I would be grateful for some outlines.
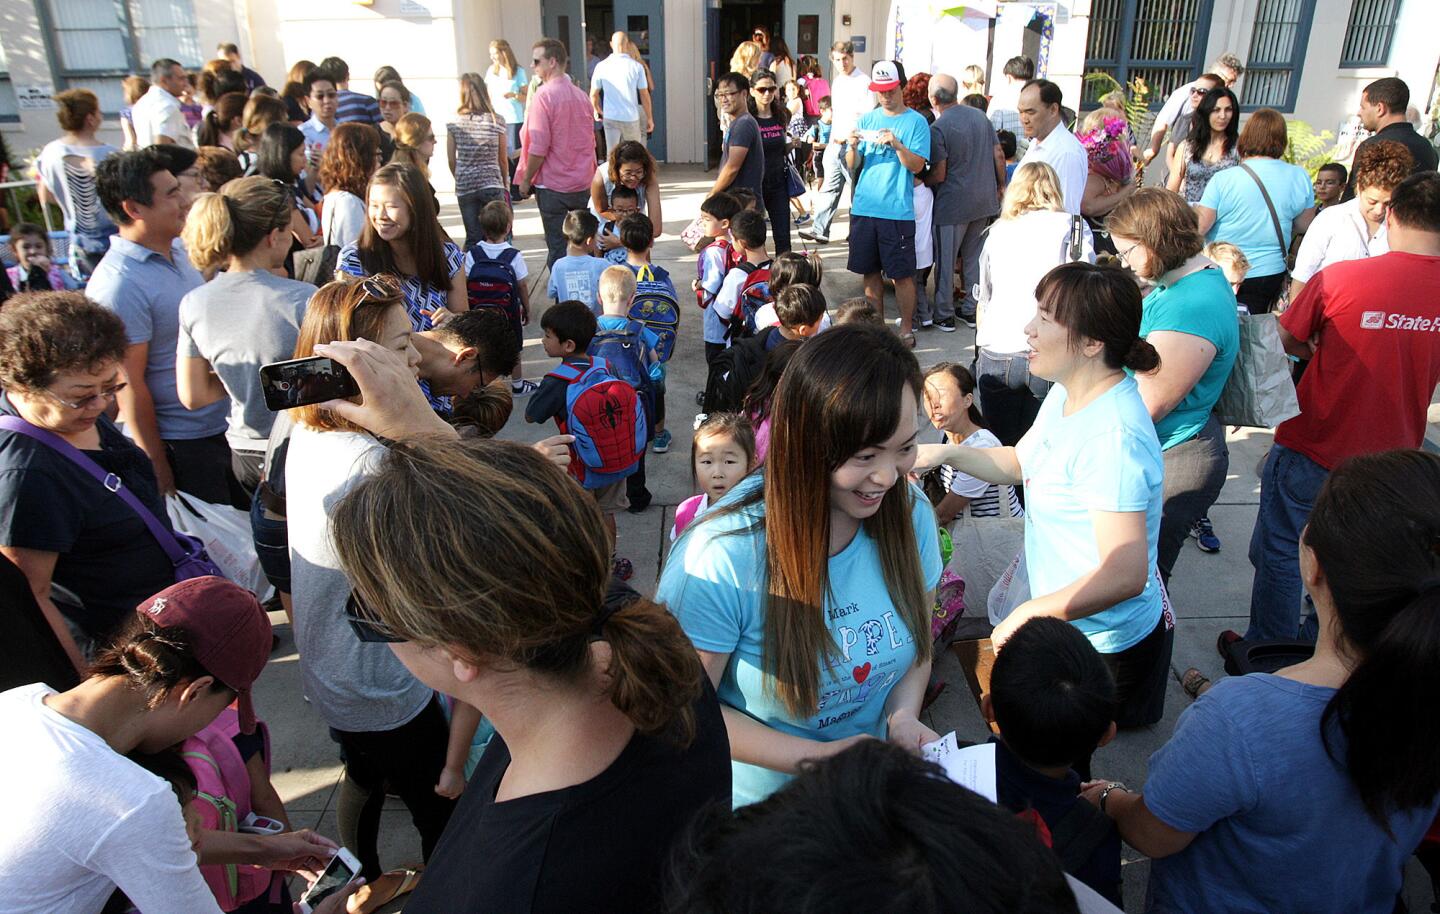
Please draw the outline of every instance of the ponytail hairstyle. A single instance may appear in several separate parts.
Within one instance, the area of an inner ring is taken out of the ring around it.
[[[1370,817],[1393,838],[1387,819],[1393,814],[1433,803],[1440,790],[1440,719],[1434,711],[1440,698],[1440,456],[1415,449],[1383,452],[1354,457],[1335,468],[1318,494],[1301,542],[1312,552],[1330,590],[1345,649],[1360,661],[1327,705],[1321,720],[1321,736],[1330,758],[1345,766]]]
[[[231,257],[242,256],[255,250],[271,231],[289,226],[294,206],[293,193],[288,185],[279,184],[267,177],[253,176],[238,178],[225,184],[218,192],[206,193],[196,198],[186,219],[182,234],[191,263],[203,273],[226,265]]]
[[[696,729],[691,706],[701,693],[703,671],[693,647],[674,616],[646,598],[610,590],[612,543],[594,499],[530,447],[506,441],[482,440],[424,440],[392,444],[376,472],[365,477],[334,509],[332,520],[335,547],[358,595],[399,636],[423,647],[441,647],[475,665],[496,669],[527,669],[559,683],[582,687],[597,672],[604,674],[608,697],[641,733],[689,743]],[[604,640],[611,647],[608,668],[596,670],[593,642]]]
[[[465,72],[459,78],[460,103],[456,113],[467,115],[479,115],[488,114],[494,117],[495,113],[488,96],[488,91],[482,75],[476,72]]]
[[[432,124],[428,117],[414,112],[409,112],[401,117],[394,126],[394,134],[395,148],[391,162],[410,166],[418,170],[422,178],[428,181],[430,177],[428,160],[420,155],[418,148],[427,138],[433,138]]]
[[[775,256],[771,268],[770,290],[777,296],[783,289],[793,284],[807,284],[820,289],[823,270],[821,258],[816,252],[801,253],[794,251],[788,251]]]
[[[825,623],[824,604],[828,590],[831,474],[858,452],[885,441],[900,425],[907,386],[918,402],[923,382],[915,355],[884,327],[848,325],[835,327],[802,345],[786,368],[771,404],[772,428],[763,486],[738,502],[708,513],[691,528],[739,511],[764,514],[758,524],[740,528],[734,535],[765,533],[765,616],[762,654],[767,687],[796,716],[812,716],[818,708],[821,667],[834,667],[839,654]],[[929,631],[932,601],[922,572],[911,512],[918,494],[903,478],[884,495],[877,513],[862,523],[879,551],[884,583],[913,639],[918,661],[928,661],[933,654]]]
[[[219,97],[210,111],[206,113],[197,131],[197,146],[222,146],[222,138],[224,134],[236,134],[243,126],[243,119],[248,100],[244,93],[230,92]],[[234,124],[237,120],[241,121],[241,125]]]
[[[960,363],[942,362],[933,366],[924,373],[925,380],[938,375],[946,375],[953,379],[962,395],[970,395],[974,397],[976,393],[976,381],[969,369]],[[973,398],[966,417],[974,425],[980,428],[988,428],[988,425],[976,402]]]
[[[146,617],[135,615],[107,647],[98,654],[88,672],[90,678],[123,677],[131,690],[141,694],[145,700],[146,707],[153,710],[163,703],[171,694],[197,679],[213,675],[195,658],[195,648],[187,630],[179,626],[161,627]],[[231,691],[217,677],[211,687],[212,691]]]
[[[1138,285],[1123,268],[1116,266],[1097,266],[1080,261],[1064,264],[1049,271],[1038,284],[1035,292],[1039,310],[1046,312],[1059,324],[1067,329],[1071,346],[1078,347],[1087,339],[1103,344],[1103,361],[1112,369],[1126,368],[1138,373],[1150,372],[1159,368],[1160,358],[1154,347],[1139,335],[1142,315],[1142,300]]]

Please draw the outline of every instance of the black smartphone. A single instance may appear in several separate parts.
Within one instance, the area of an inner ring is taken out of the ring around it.
[[[276,411],[359,395],[360,390],[353,377],[344,366],[327,357],[317,356],[271,363],[261,367],[259,372],[267,408]]]

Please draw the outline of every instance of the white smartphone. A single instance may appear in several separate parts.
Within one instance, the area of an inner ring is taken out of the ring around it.
[[[860,130],[859,133],[861,137],[862,141],[874,143],[878,143],[881,131],[879,130]]]
[[[354,855],[344,848],[340,848],[317,880],[302,896],[299,902],[301,914],[312,914],[315,906],[353,880],[360,873],[361,865]]]

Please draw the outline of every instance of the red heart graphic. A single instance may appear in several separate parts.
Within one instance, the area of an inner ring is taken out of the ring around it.
[[[862,666],[853,667],[852,675],[857,684],[863,684],[871,671],[871,663],[867,662]]]

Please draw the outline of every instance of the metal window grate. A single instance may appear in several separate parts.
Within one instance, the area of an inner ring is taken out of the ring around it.
[[[1400,0],[1353,0],[1340,60],[1340,67],[1362,67],[1383,66],[1387,64],[1400,6]]]
[[[147,74],[152,60],[162,57],[172,57],[188,68],[198,67],[204,62],[194,10],[194,0],[47,0],[39,9],[59,87],[92,89],[100,97],[105,113],[118,112],[123,103],[120,82],[129,73]]]
[[[1293,109],[1305,47],[1314,10],[1314,0],[1258,0],[1244,81],[1243,108],[1250,110],[1266,106],[1288,112]]]
[[[1085,72],[1105,72],[1123,84],[1138,75],[1151,87],[1150,101],[1153,108],[1159,108],[1173,90],[1199,73],[1213,0],[1092,0]],[[1094,104],[1103,90],[1088,85],[1084,102]]]

